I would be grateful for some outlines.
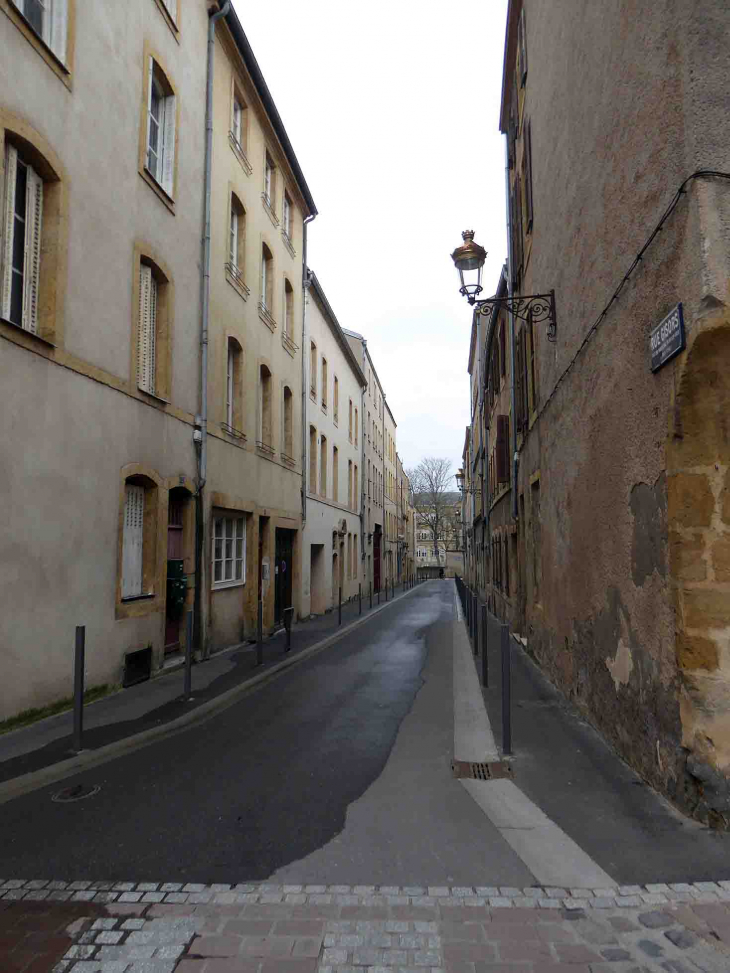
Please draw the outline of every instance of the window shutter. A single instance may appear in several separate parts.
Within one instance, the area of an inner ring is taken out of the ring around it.
[[[500,347],[500,357],[501,375],[506,376],[506,330],[504,321],[502,321],[500,325],[499,339]]]
[[[176,20],[177,10],[177,0],[164,0],[165,5],[173,20]]]
[[[139,388],[151,394],[155,394],[155,356],[156,334],[157,286],[149,266],[142,264],[140,268],[139,326],[138,341],[138,384]]]
[[[528,362],[527,357],[528,353],[527,342],[527,333],[524,327],[520,334],[521,356],[521,377],[522,399],[523,422],[525,430],[529,425],[529,414],[528,373]]]
[[[527,231],[531,232],[533,221],[533,201],[532,178],[531,128],[531,121],[529,121],[525,127],[525,134],[524,153],[526,161],[525,183],[527,216]]]
[[[144,497],[144,487],[129,484],[125,485],[125,499],[123,535],[122,570],[122,598],[137,597],[142,594]]]
[[[39,280],[40,266],[43,196],[43,181],[29,165],[27,171],[26,197],[25,252],[25,291],[23,303],[23,316],[22,327],[33,333],[37,333]]]
[[[146,162],[146,166],[149,170],[150,150],[150,139],[152,120],[152,105],[153,83],[154,61],[152,57],[149,58],[148,73],[147,112],[147,147],[145,155]],[[151,174],[158,178],[158,171]],[[158,135],[158,156],[159,154],[159,133]]]
[[[67,0],[52,0],[50,15],[51,19],[50,26],[50,46],[54,53],[64,64],[66,59],[67,35],[67,20],[68,16],[67,7]]]
[[[497,420],[496,463],[497,469],[496,473],[497,483],[509,482],[509,417],[505,415],[498,415]]]
[[[165,98],[164,105],[164,127],[162,173],[162,186],[169,195],[173,197],[174,189],[175,130],[175,116],[176,112],[175,97],[171,95]]]
[[[238,215],[234,208],[233,198],[231,201],[231,214],[230,237],[230,253],[229,258],[232,265],[236,267],[238,263]]]
[[[17,173],[17,151],[13,146],[8,144],[6,148],[5,163],[5,194],[3,216],[2,274],[2,303],[0,314],[6,320],[10,319],[12,280],[12,260],[14,228],[15,197]]]
[[[518,28],[518,41],[520,61],[520,86],[524,86],[526,80],[528,67],[527,62],[526,39],[526,32],[525,9],[523,5],[520,17]]]

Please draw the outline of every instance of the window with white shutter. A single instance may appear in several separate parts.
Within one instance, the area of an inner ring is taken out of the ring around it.
[[[151,267],[145,264],[140,264],[139,305],[139,316],[137,354],[137,380],[139,388],[151,394],[156,394],[156,363],[158,288],[157,282],[153,276]]]
[[[144,487],[128,483],[125,486],[125,496],[122,555],[122,598],[133,598],[143,595],[143,545],[144,523]]]
[[[62,62],[66,60],[68,13],[67,0],[13,0],[14,5],[23,16],[25,20],[34,31],[53,52],[56,57]]]
[[[43,181],[34,169],[24,161],[13,145],[7,144],[5,158],[5,194],[3,214],[1,315],[5,319],[33,333],[38,332],[38,306],[43,205]]]
[[[175,131],[175,118],[176,112],[175,95],[171,93],[170,86],[156,62],[150,56],[148,65],[147,126],[147,147],[145,165],[146,169],[170,197],[174,194]]]
[[[213,516],[212,559],[212,579],[213,587],[225,587],[245,583],[245,561],[246,547],[245,516]]]

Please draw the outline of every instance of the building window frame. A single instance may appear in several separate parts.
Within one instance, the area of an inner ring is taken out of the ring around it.
[[[168,404],[171,397],[171,364],[173,325],[174,289],[169,270],[157,257],[146,249],[134,246],[134,260],[133,305],[135,312],[133,331],[131,373],[134,377],[134,386],[144,395]]]
[[[144,51],[144,93],[140,130],[140,150],[139,173],[170,211],[174,214],[177,183],[179,115],[180,107],[177,92],[170,75],[158,53],[145,44]]]
[[[62,82],[70,89],[75,33],[75,0],[25,0],[6,0],[4,8],[10,19]],[[38,12],[42,18],[39,24],[37,18]]]
[[[247,523],[249,517],[245,512],[221,510],[219,513],[213,512],[211,520],[211,589],[216,590],[244,586],[246,582]],[[216,579],[216,572],[221,576]],[[225,577],[229,572],[232,577]]]

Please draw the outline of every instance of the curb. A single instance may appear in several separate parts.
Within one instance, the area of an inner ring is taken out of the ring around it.
[[[173,736],[201,723],[223,711],[280,674],[319,653],[378,614],[420,588],[420,584],[387,603],[379,606],[333,634],[303,650],[295,656],[283,660],[265,671],[258,674],[197,707],[189,713],[161,725],[124,738],[94,750],[83,751],[75,756],[13,779],[0,783],[0,805],[68,777],[80,771],[107,763],[121,755],[135,752],[169,736]]]

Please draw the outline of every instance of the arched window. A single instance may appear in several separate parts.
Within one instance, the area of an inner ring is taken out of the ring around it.
[[[291,285],[288,279],[285,279],[284,286],[284,297],[285,307],[284,326],[285,332],[288,337],[293,339],[294,335],[294,293]]]
[[[333,460],[332,464],[333,482],[333,499],[335,502],[339,502],[339,452],[337,446],[333,446]]]
[[[176,139],[176,100],[174,90],[160,66],[152,56],[148,59],[147,107],[147,136],[146,140],[145,169],[170,197],[174,197],[175,155]]]
[[[317,346],[313,340],[310,344],[310,395],[316,402],[317,390]]]
[[[150,479],[144,476],[132,476],[125,479],[122,530],[121,593],[122,600],[153,596],[156,571],[157,532],[157,485]]]
[[[272,438],[272,405],[271,396],[272,378],[270,370],[266,365],[262,364],[260,368],[260,434],[259,445],[269,450],[273,449]]]
[[[284,434],[284,452],[289,460],[293,461],[293,397],[291,389],[285,385],[283,394]]]
[[[273,257],[267,245],[263,243],[262,247],[261,270],[261,282],[260,305],[262,310],[271,314],[273,310]]]
[[[316,495],[317,489],[317,432],[315,426],[310,426],[309,437],[309,492]]]
[[[229,244],[229,269],[234,276],[243,278],[245,250],[245,210],[240,200],[235,194],[231,194],[230,209]]]
[[[226,395],[224,428],[233,435],[242,436],[242,349],[240,344],[235,338],[229,337],[227,341],[226,370]]]
[[[328,444],[326,436],[322,435],[321,437],[320,452],[320,493],[323,497],[327,497],[327,458]]]

